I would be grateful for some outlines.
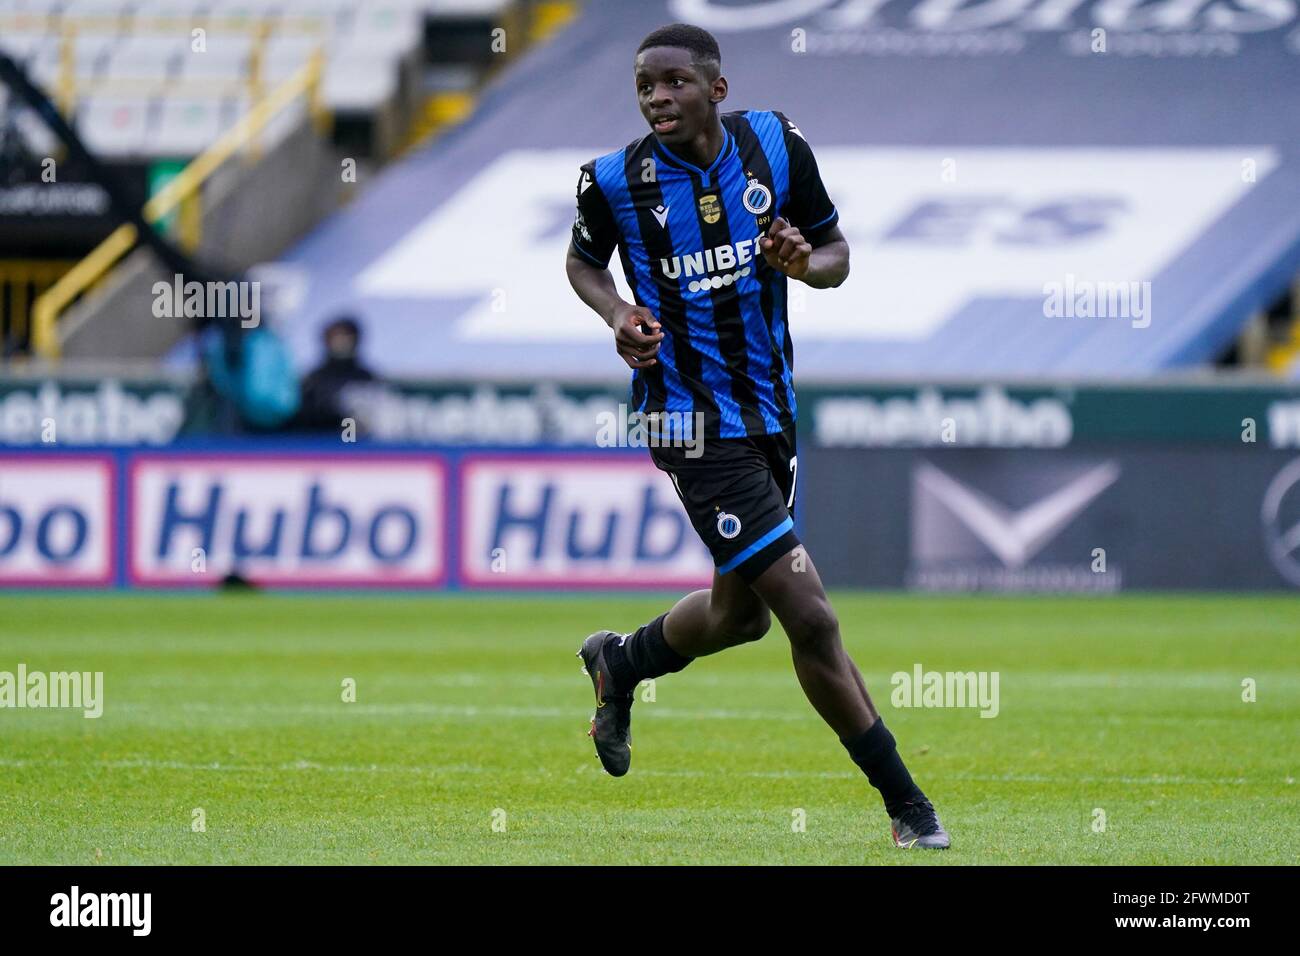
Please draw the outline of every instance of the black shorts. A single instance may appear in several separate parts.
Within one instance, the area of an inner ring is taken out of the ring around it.
[[[799,545],[792,521],[797,474],[794,426],[781,433],[740,438],[703,439],[698,457],[688,457],[690,449],[676,445],[650,448],[655,466],[669,474],[694,527],[711,554],[719,574],[737,571],[748,584],[762,574],[772,563]]]

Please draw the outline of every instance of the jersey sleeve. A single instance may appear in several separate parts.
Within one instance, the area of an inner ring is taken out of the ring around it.
[[[594,160],[581,167],[576,196],[577,206],[572,232],[572,243],[577,252],[585,259],[600,267],[606,267],[618,243],[619,235],[609,204],[596,180]]]
[[[782,124],[789,162],[789,194],[783,213],[791,224],[799,228],[804,237],[814,244],[839,223],[839,215],[822,181],[813,151],[796,125],[782,113],[773,111]]]

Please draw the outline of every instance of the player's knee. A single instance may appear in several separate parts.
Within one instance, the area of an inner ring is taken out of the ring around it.
[[[715,607],[712,619],[712,630],[725,645],[732,646],[761,639],[770,630],[771,618],[768,608],[764,606],[757,609],[735,612]]]
[[[829,602],[823,599],[805,601],[794,613],[791,620],[783,622],[790,640],[802,646],[813,647],[837,641],[839,633],[838,619]]]
[[[736,644],[751,642],[759,640],[770,630],[771,620],[770,614],[765,607],[761,611],[733,621],[727,625],[726,630],[731,643]]]

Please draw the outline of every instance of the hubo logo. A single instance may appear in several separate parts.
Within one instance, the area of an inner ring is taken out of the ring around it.
[[[909,586],[925,590],[1112,591],[1121,587],[1120,568],[1096,563],[1094,549],[1105,542],[1100,526],[1081,520],[1091,505],[1120,477],[1118,463],[1073,464],[1018,458],[1014,462],[966,470],[970,477],[954,478],[951,466],[939,467],[924,461],[914,469],[911,518],[911,563],[907,576]]]
[[[1300,587],[1300,458],[1283,468],[1270,484],[1263,499],[1261,514],[1265,542],[1269,557],[1280,574],[1294,586]]]
[[[460,578],[465,584],[497,588],[578,586],[603,588],[707,586],[714,564],[693,529],[667,477],[642,456],[605,455],[590,458],[541,454],[522,454],[514,456],[484,455],[467,458],[461,466],[460,506]]]
[[[202,586],[234,571],[257,582],[312,585],[433,585],[442,581],[444,560],[445,468],[439,459],[422,455],[380,455],[354,461],[343,455],[313,454],[206,458],[199,456],[136,456],[130,470],[131,501],[129,551],[133,581],[138,584]]]
[[[82,586],[111,584],[114,574],[116,496],[115,463],[104,456],[76,455],[6,455],[0,467],[0,586]]]
[[[689,281],[687,288],[691,292],[712,289],[719,289],[733,284],[750,275],[753,269],[747,264],[753,260],[759,247],[761,235],[732,244],[721,245],[686,256],[675,256],[671,259],[661,258],[661,268],[664,276],[671,280],[698,275],[707,276],[702,279]],[[723,274],[708,275],[717,271]]]

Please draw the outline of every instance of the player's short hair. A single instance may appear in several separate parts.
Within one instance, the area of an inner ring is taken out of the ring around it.
[[[637,55],[647,49],[654,47],[675,47],[685,49],[691,52],[693,65],[703,73],[710,81],[717,78],[721,71],[721,55],[719,46],[714,36],[700,27],[683,23],[675,23],[656,29],[645,37],[637,49]]]

